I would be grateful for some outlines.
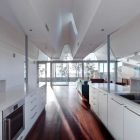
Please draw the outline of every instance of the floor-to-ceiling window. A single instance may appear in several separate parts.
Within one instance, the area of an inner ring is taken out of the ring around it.
[[[41,63],[43,62],[38,62],[38,68],[39,68],[38,72],[39,76],[39,80],[50,83],[53,85],[66,85],[70,84],[74,82],[78,79],[80,78],[83,79],[88,80],[92,78],[101,78],[107,81],[107,62],[103,60],[101,61],[84,61],[81,60],[77,61],[48,61]],[[111,81],[115,82],[115,60],[113,63],[113,60],[110,64],[110,73]]]
[[[52,81],[53,85],[68,85],[68,79],[69,75],[68,77],[69,71],[69,67],[68,63],[52,63]]]

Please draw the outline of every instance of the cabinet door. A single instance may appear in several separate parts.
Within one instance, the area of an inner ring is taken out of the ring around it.
[[[92,111],[93,109],[93,89],[90,85],[89,90],[89,103],[91,107]]]
[[[98,117],[98,93],[96,89],[92,87],[90,87],[89,90],[90,91],[89,94],[89,101],[91,108],[91,109]]]
[[[0,112],[0,140],[2,140],[2,112]]]
[[[94,89],[93,100],[93,106],[95,114],[98,116],[98,103],[99,105],[98,100],[98,90],[96,89]]]
[[[107,93],[100,92],[99,95],[99,117],[105,126],[107,127]]]
[[[134,111],[130,108],[129,107],[125,107],[124,110],[124,140],[140,140],[140,114]]]
[[[118,99],[114,97],[113,99],[113,97],[109,97],[108,100],[108,128],[114,137],[115,139],[119,140],[123,140],[123,104]]]
[[[25,134],[24,133],[25,129],[16,140],[24,140],[25,138]]]
[[[0,122],[0,140],[2,140],[2,122]]]

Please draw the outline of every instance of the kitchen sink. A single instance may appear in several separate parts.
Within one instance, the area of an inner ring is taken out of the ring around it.
[[[134,102],[140,104],[140,100],[131,100]]]
[[[125,94],[121,95],[120,96],[132,101],[136,103],[140,104],[140,94],[136,93],[132,94],[127,94],[123,95]]]

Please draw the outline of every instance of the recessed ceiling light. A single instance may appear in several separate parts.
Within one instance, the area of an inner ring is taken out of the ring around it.
[[[102,28],[101,30],[103,33],[104,29],[104,28]]]

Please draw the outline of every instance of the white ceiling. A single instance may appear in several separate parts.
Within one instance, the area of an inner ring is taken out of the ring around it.
[[[76,53],[76,57],[82,58],[85,54],[85,56],[96,49],[98,46],[106,41],[107,35],[115,31],[132,19],[140,13],[140,7],[139,9],[140,3],[140,1],[138,0],[116,0],[118,1],[110,0],[106,0],[108,1],[102,0],[102,1],[94,17],[93,18],[89,28],[82,42],[80,47]],[[100,30],[102,29],[106,30],[103,32]],[[84,51],[84,55],[83,53]]]
[[[96,56],[98,61],[99,60],[107,60],[107,44],[103,44],[105,45],[101,45],[99,49],[98,47],[97,51],[96,49],[94,53]],[[113,53],[114,52],[110,51],[110,59],[112,60],[116,60],[116,58],[115,58]]]
[[[105,42],[107,34],[109,34],[113,32],[120,27],[125,24],[140,13],[140,0],[116,0],[118,1],[110,0],[76,0],[0,0],[0,16],[4,17],[7,20],[16,27],[23,30],[36,45],[49,56],[53,58],[59,58],[61,54],[63,48],[65,44],[69,44],[74,57],[77,58],[83,58],[88,54],[93,51],[101,44]],[[74,24],[70,17],[71,13],[72,14],[75,22]],[[75,23],[77,30],[78,34],[75,33],[74,25]],[[49,28],[49,33],[46,28],[46,23]],[[102,27],[106,31],[101,32]],[[32,32],[28,31],[32,28]]]

